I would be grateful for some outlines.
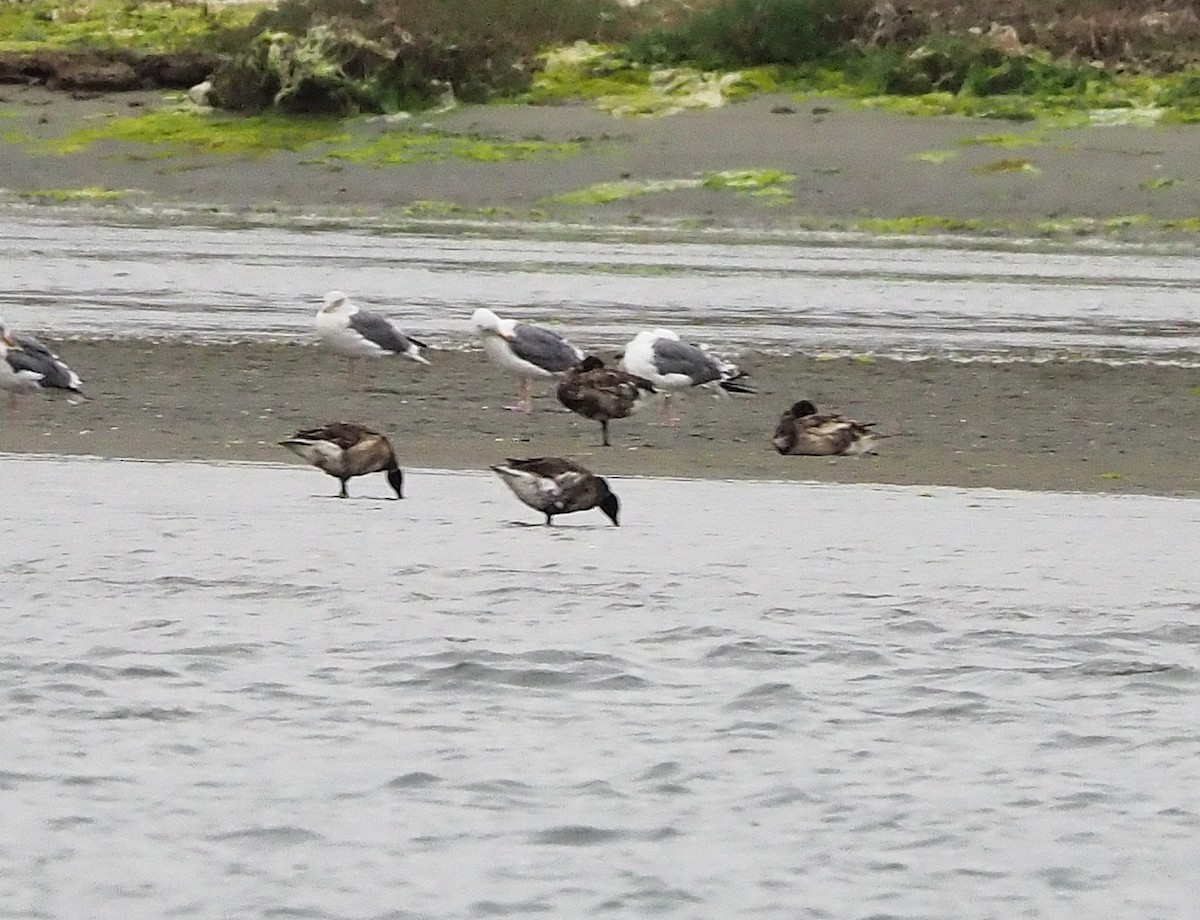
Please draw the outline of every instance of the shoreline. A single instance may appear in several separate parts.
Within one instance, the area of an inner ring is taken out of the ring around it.
[[[218,461],[286,461],[290,455],[276,443],[297,429],[335,420],[354,420],[377,426],[391,437],[404,468],[482,470],[510,456],[568,455],[601,474],[681,478],[776,480],[1195,496],[1199,494],[1200,399],[1195,368],[1155,365],[1042,364],[868,361],[743,353],[738,360],[760,392],[755,396],[685,395],[679,428],[657,427],[657,405],[612,424],[613,448],[599,447],[599,425],[561,409],[549,381],[535,384],[535,412],[527,417],[500,409],[512,399],[516,381],[489,364],[481,351],[431,351],[429,369],[396,358],[370,362],[367,389],[348,384],[345,361],[312,344],[266,343],[230,345],[112,340],[49,341],[84,379],[86,401],[42,394],[23,400],[17,414],[0,406],[0,452]],[[768,442],[779,413],[801,396],[853,418],[875,422],[886,435],[876,457],[779,457]]]

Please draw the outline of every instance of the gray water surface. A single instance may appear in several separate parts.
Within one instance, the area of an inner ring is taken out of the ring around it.
[[[0,545],[0,815],[0,916],[34,918],[684,917],[693,918],[1185,918],[1200,911],[1195,871],[1200,825],[1200,581],[1200,500],[745,482],[611,480],[624,505],[620,529],[595,512],[567,517],[548,530],[491,475],[410,471],[405,502],[387,501],[383,477],[353,481],[351,501],[330,499],[337,483],[310,468],[0,457],[7,538]]]
[[[479,305],[532,321],[553,322],[588,347],[620,345],[644,326],[669,325],[688,337],[718,343],[725,350],[753,347],[799,352],[863,352],[904,357],[1031,358],[1068,354],[1113,361],[1200,362],[1200,262],[1194,253],[1111,247],[1049,252],[1018,245],[984,249],[956,242],[924,245],[882,244],[852,239],[746,243],[658,241],[649,231],[644,239],[587,242],[458,234],[388,233],[342,229],[149,225],[12,214],[0,216],[0,245],[7,271],[0,310],[17,327],[78,336],[188,337],[216,341],[307,338],[320,297],[329,289],[343,289],[368,307],[384,311],[438,347],[458,347],[469,339],[468,317]]]

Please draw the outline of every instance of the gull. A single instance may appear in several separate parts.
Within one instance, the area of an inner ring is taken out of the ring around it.
[[[79,376],[55,353],[33,336],[11,332],[2,320],[0,320],[0,336],[5,350],[4,359],[8,371],[3,371],[10,384],[3,387],[14,392],[36,389],[60,389],[82,395],[82,385]]]
[[[13,338],[5,331],[0,334],[0,388],[10,393],[10,407],[15,410],[19,396],[33,392],[40,388],[43,375],[35,371],[15,368],[9,360],[12,350]]]
[[[639,332],[625,347],[622,363],[627,372],[645,378],[668,392],[663,401],[663,420],[669,424],[677,424],[678,416],[669,414],[669,402],[673,392],[680,392],[699,386],[715,386],[726,392],[752,394],[756,391],[741,381],[746,375],[733,364],[719,359],[697,346],[682,342],[676,332],[662,329]]]
[[[480,339],[487,357],[502,368],[519,377],[518,403],[505,408],[529,413],[532,409],[532,379],[558,376],[579,364],[583,359],[583,353],[556,333],[543,327],[501,318],[489,309],[479,308],[472,314],[471,323],[476,334]]]
[[[424,365],[430,364],[420,353],[424,343],[403,333],[392,321],[383,315],[359,308],[344,292],[334,290],[327,293],[315,319],[315,328],[321,340],[336,352],[349,358],[349,374],[354,377],[358,359],[365,357],[376,358],[391,354],[398,354]]]

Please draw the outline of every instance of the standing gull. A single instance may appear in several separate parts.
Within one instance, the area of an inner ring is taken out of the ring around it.
[[[610,446],[608,421],[629,417],[649,397],[657,393],[652,383],[641,377],[613,368],[607,368],[599,357],[589,356],[578,367],[568,371],[566,377],[557,387],[556,394],[560,402],[573,412],[589,419],[600,421],[603,446]]]
[[[583,360],[583,353],[557,334],[543,327],[502,319],[489,309],[479,307],[472,315],[471,322],[488,358],[520,379],[517,404],[506,408],[516,411],[530,412],[532,408],[532,379],[558,376],[578,365]]]
[[[402,499],[403,475],[390,442],[379,432],[357,423],[336,422],[321,427],[297,431],[293,436],[278,443],[340,481],[339,498],[348,498],[347,483],[351,478],[377,472],[384,472],[398,499]]]
[[[6,389],[20,390],[41,388],[65,390],[83,395],[80,377],[58,356],[33,336],[12,333],[0,319],[0,337],[3,341],[5,352],[3,358],[8,370],[3,371],[8,381],[19,379],[26,382],[12,387],[5,385]]]
[[[663,402],[663,421],[669,424],[676,424],[679,416],[670,414],[669,400],[673,392],[681,392],[697,386],[715,386],[726,392],[752,394],[756,391],[741,381],[746,375],[731,363],[721,360],[698,347],[681,341],[675,332],[663,329],[639,332],[625,347],[623,362],[626,371],[649,380],[655,385],[669,391]]]
[[[377,358],[390,354],[400,354],[426,366],[430,362],[419,353],[425,344],[401,332],[393,322],[383,315],[359,308],[346,294],[340,291],[330,291],[325,295],[323,305],[316,314],[315,325],[319,338],[336,352],[349,358],[349,371],[353,379],[358,359],[365,357]]]
[[[882,436],[870,428],[876,423],[863,423],[832,413],[818,413],[813,403],[807,400],[800,400],[781,415],[772,438],[772,444],[781,455],[831,456],[844,454],[863,455],[874,452],[875,441]]]
[[[526,459],[509,459],[506,464],[493,465],[491,469],[497,473],[524,504],[546,515],[546,525],[552,525],[552,516],[598,508],[617,526],[618,524],[619,501],[604,478],[595,475],[580,465],[562,458],[545,457]]]

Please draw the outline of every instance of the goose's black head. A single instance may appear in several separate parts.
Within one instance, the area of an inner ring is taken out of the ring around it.
[[[403,499],[403,473],[398,467],[393,469],[388,470],[386,474],[389,483],[396,493],[398,499]]]
[[[619,502],[616,496],[609,490],[606,482],[602,478],[600,482],[602,493],[602,497],[598,504],[599,509],[610,519],[615,526],[619,526],[618,514],[619,512]]]
[[[594,355],[587,355],[579,366],[580,371],[586,372],[605,367],[603,360]]]
[[[810,400],[802,400],[795,403],[791,408],[790,413],[796,418],[801,418],[810,415],[814,415],[817,411],[815,406]]]

